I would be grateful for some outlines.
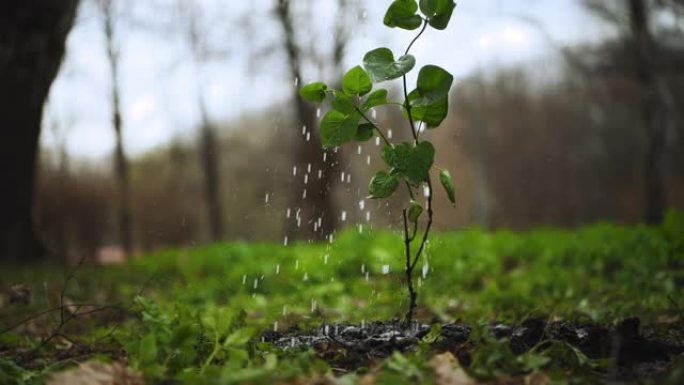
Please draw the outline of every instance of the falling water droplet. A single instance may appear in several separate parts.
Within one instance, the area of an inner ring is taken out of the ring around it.
[[[265,198],[265,203],[267,204],[269,201],[269,193],[266,193]]]
[[[287,305],[283,305],[282,311],[282,315],[285,316],[287,315],[288,311]]]
[[[325,325],[324,328],[324,335],[327,336],[329,335],[329,325]]]
[[[357,154],[360,155],[362,154],[362,147],[363,146],[359,145],[357,147]]]
[[[255,289],[255,291],[258,287],[258,279],[256,278],[255,277],[253,285],[253,289]]]
[[[290,218],[291,214],[291,209],[289,208],[287,208],[286,213],[286,218]]]
[[[306,141],[309,142],[310,140],[310,132],[307,132],[306,135]]]
[[[303,200],[307,198],[307,189],[304,189],[302,194],[302,198]]]
[[[344,182],[345,178],[345,172],[342,172],[341,175],[341,182]]]
[[[305,174],[304,177],[304,184],[308,184],[308,179],[309,175],[307,174]]]
[[[314,313],[316,311],[317,305],[317,301],[312,298],[311,301],[311,313]]]
[[[370,211],[366,211],[366,221],[370,221],[371,215],[370,216]]]
[[[288,245],[288,236],[285,236],[283,241],[283,245],[286,246]]]
[[[429,265],[427,263],[422,266],[422,278],[425,279],[429,270]]]
[[[311,173],[312,168],[312,164],[310,163],[308,163],[307,166],[307,173]]]
[[[297,174],[297,166],[293,166],[293,176],[296,176]]]
[[[274,321],[273,327],[273,331],[276,332],[278,331],[278,321]]]
[[[342,211],[341,214],[341,220],[342,222],[346,221],[347,216],[346,211]]]
[[[392,129],[388,129],[387,134],[388,139],[391,139],[393,135],[393,133]]]
[[[369,166],[371,163],[371,158],[369,154],[366,159],[366,162]]]
[[[360,200],[358,204],[359,205],[359,209],[363,211],[365,207],[365,200]]]
[[[389,274],[390,270],[390,265],[383,265],[382,268],[382,274],[385,275]]]
[[[380,145],[380,139],[381,138],[377,137],[375,139],[375,145],[378,146]]]
[[[362,264],[361,267],[361,273],[364,274],[365,274],[365,264]]]
[[[324,257],[324,264],[327,264],[328,263],[329,255],[330,254],[325,254]]]
[[[320,179],[322,178],[322,171],[323,173],[322,169],[319,169],[317,175],[319,180]]]
[[[278,264],[277,263],[276,268],[275,272],[277,276],[280,272],[280,264]]]
[[[294,79],[294,85],[297,86],[298,86],[299,80],[298,76],[297,78],[296,76]]]
[[[306,125],[303,125],[302,128],[302,134],[303,136],[306,132]]]
[[[373,109],[371,113],[371,115],[373,119],[377,119],[377,114],[375,109]]]
[[[430,190],[428,186],[424,186],[423,190],[423,194],[425,198],[429,197],[430,193]]]
[[[309,277],[307,272],[305,272],[303,276],[302,281],[306,282],[307,281],[309,280]]]
[[[323,162],[326,162],[327,160],[327,152],[324,152],[323,155]]]
[[[295,269],[298,270],[299,268],[299,266],[300,262],[298,258],[295,262]]]
[[[243,274],[242,279],[242,284],[245,285],[246,283],[246,277],[247,279],[246,275]]]
[[[358,224],[358,230],[359,234],[362,234],[363,232],[363,226],[362,224]]]
[[[369,272],[366,272],[365,275],[365,280],[368,281],[369,281]]]
[[[316,110],[316,117],[319,118],[320,118],[321,110],[322,109],[318,108]]]

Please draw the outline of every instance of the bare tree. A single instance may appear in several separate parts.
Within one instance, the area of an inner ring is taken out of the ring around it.
[[[223,216],[220,191],[219,151],[216,135],[216,130],[209,116],[203,94],[201,75],[201,67],[213,54],[203,39],[203,34],[200,28],[199,12],[195,5],[180,0],[179,7],[185,18],[185,31],[188,45],[192,56],[197,86],[197,104],[201,119],[200,138],[199,142],[201,165],[204,176],[204,188],[207,216],[209,222],[210,240],[215,241],[221,240],[224,234]]]
[[[114,157],[114,168],[118,189],[118,234],[122,247],[128,256],[132,253],[132,223],[130,181],[128,163],[124,146],[122,127],[123,122],[120,104],[121,104],[119,77],[120,54],[116,40],[116,13],[113,0],[99,0],[98,5],[103,17],[103,28],[106,41],[106,49],[110,75],[110,88],[112,123],[115,134],[116,143]]]
[[[629,11],[633,50],[635,61],[635,76],[641,88],[641,106],[645,133],[647,140],[645,152],[644,172],[646,199],[646,209],[645,218],[648,223],[659,223],[663,218],[666,207],[664,166],[663,162],[666,126],[667,113],[663,87],[655,64],[656,48],[649,27],[649,19],[648,10],[644,0],[629,0]]]
[[[349,39],[349,30],[352,2],[348,0],[337,0],[337,22],[334,27],[332,52],[330,56],[323,55],[312,46],[305,52],[297,41],[294,25],[292,8],[289,0],[276,0],[276,17],[284,32],[283,46],[286,54],[290,78],[294,80],[293,95],[293,103],[295,107],[295,119],[298,127],[302,127],[303,135],[297,138],[294,151],[295,169],[303,171],[296,175],[290,197],[290,207],[295,213],[296,226],[286,225],[286,233],[288,237],[312,240],[326,239],[335,231],[339,223],[332,191],[336,180],[336,174],[340,169],[342,154],[336,150],[322,150],[317,129],[317,120],[312,108],[298,96],[298,83],[302,78],[301,64],[307,59],[318,64],[319,69],[323,70],[326,63],[331,61],[330,73],[338,82],[343,73],[343,60]]]
[[[78,0],[56,0],[47,2],[42,0],[26,0],[22,1],[2,1],[0,7],[0,127],[4,127],[3,138],[0,142],[0,176],[4,186],[0,198],[0,261],[28,261],[42,256],[42,246],[35,232],[33,222],[34,173],[44,103],[51,85],[56,76],[64,55],[66,38],[74,22]]]

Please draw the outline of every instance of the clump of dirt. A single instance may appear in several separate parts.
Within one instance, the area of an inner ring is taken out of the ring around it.
[[[499,339],[506,338],[513,354],[520,355],[532,349],[543,350],[554,341],[561,341],[570,344],[592,359],[614,358],[614,375],[630,377],[643,377],[667,369],[673,357],[684,354],[684,323],[641,326],[639,317],[625,319],[614,326],[590,322],[576,323],[565,321],[549,321],[541,318],[528,319],[519,324],[491,323],[487,328],[492,336]],[[260,339],[284,350],[313,348],[319,356],[335,366],[348,370],[353,370],[367,366],[373,362],[391,355],[394,351],[407,352],[414,350],[420,341],[428,335],[433,325],[416,322],[408,328],[396,320],[384,322],[377,321],[367,324],[324,324],[315,330],[302,331],[295,328],[287,332],[267,331],[262,334]],[[466,369],[471,363],[471,351],[479,342],[471,338],[472,327],[463,323],[443,323],[439,335],[429,341],[432,348],[437,352],[450,351]]]

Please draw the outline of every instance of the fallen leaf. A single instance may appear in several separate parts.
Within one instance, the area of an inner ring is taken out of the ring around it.
[[[142,375],[119,363],[105,363],[97,361],[89,361],[80,363],[78,367],[54,374],[49,377],[46,382],[47,385],[144,385],[144,381]]]
[[[433,369],[435,384],[438,385],[477,385],[476,381],[470,377],[460,365],[454,356],[449,352],[448,352],[434,356],[431,360],[430,363]]]

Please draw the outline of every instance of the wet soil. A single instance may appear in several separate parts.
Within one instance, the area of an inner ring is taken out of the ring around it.
[[[610,372],[596,373],[628,380],[649,377],[668,370],[676,357],[684,355],[684,322],[642,326],[638,317],[623,320],[615,325],[608,325],[588,322],[550,321],[539,318],[528,319],[519,324],[492,323],[486,328],[492,337],[506,339],[512,352],[518,355],[530,350],[543,351],[557,341],[566,343],[578,349],[590,359],[611,359]],[[261,339],[285,350],[313,348],[319,357],[329,362],[335,367],[345,370],[355,370],[370,366],[373,362],[391,355],[394,351],[405,352],[413,351],[421,340],[427,336],[433,325],[417,323],[406,329],[400,322],[393,320],[360,325],[350,324],[324,324],[315,330],[303,331],[294,328],[286,332],[267,331],[262,334]],[[448,351],[455,355],[463,367],[469,367],[472,362],[471,353],[478,343],[472,335],[472,327],[463,323],[443,323],[438,336],[431,336],[430,346],[437,353]]]

